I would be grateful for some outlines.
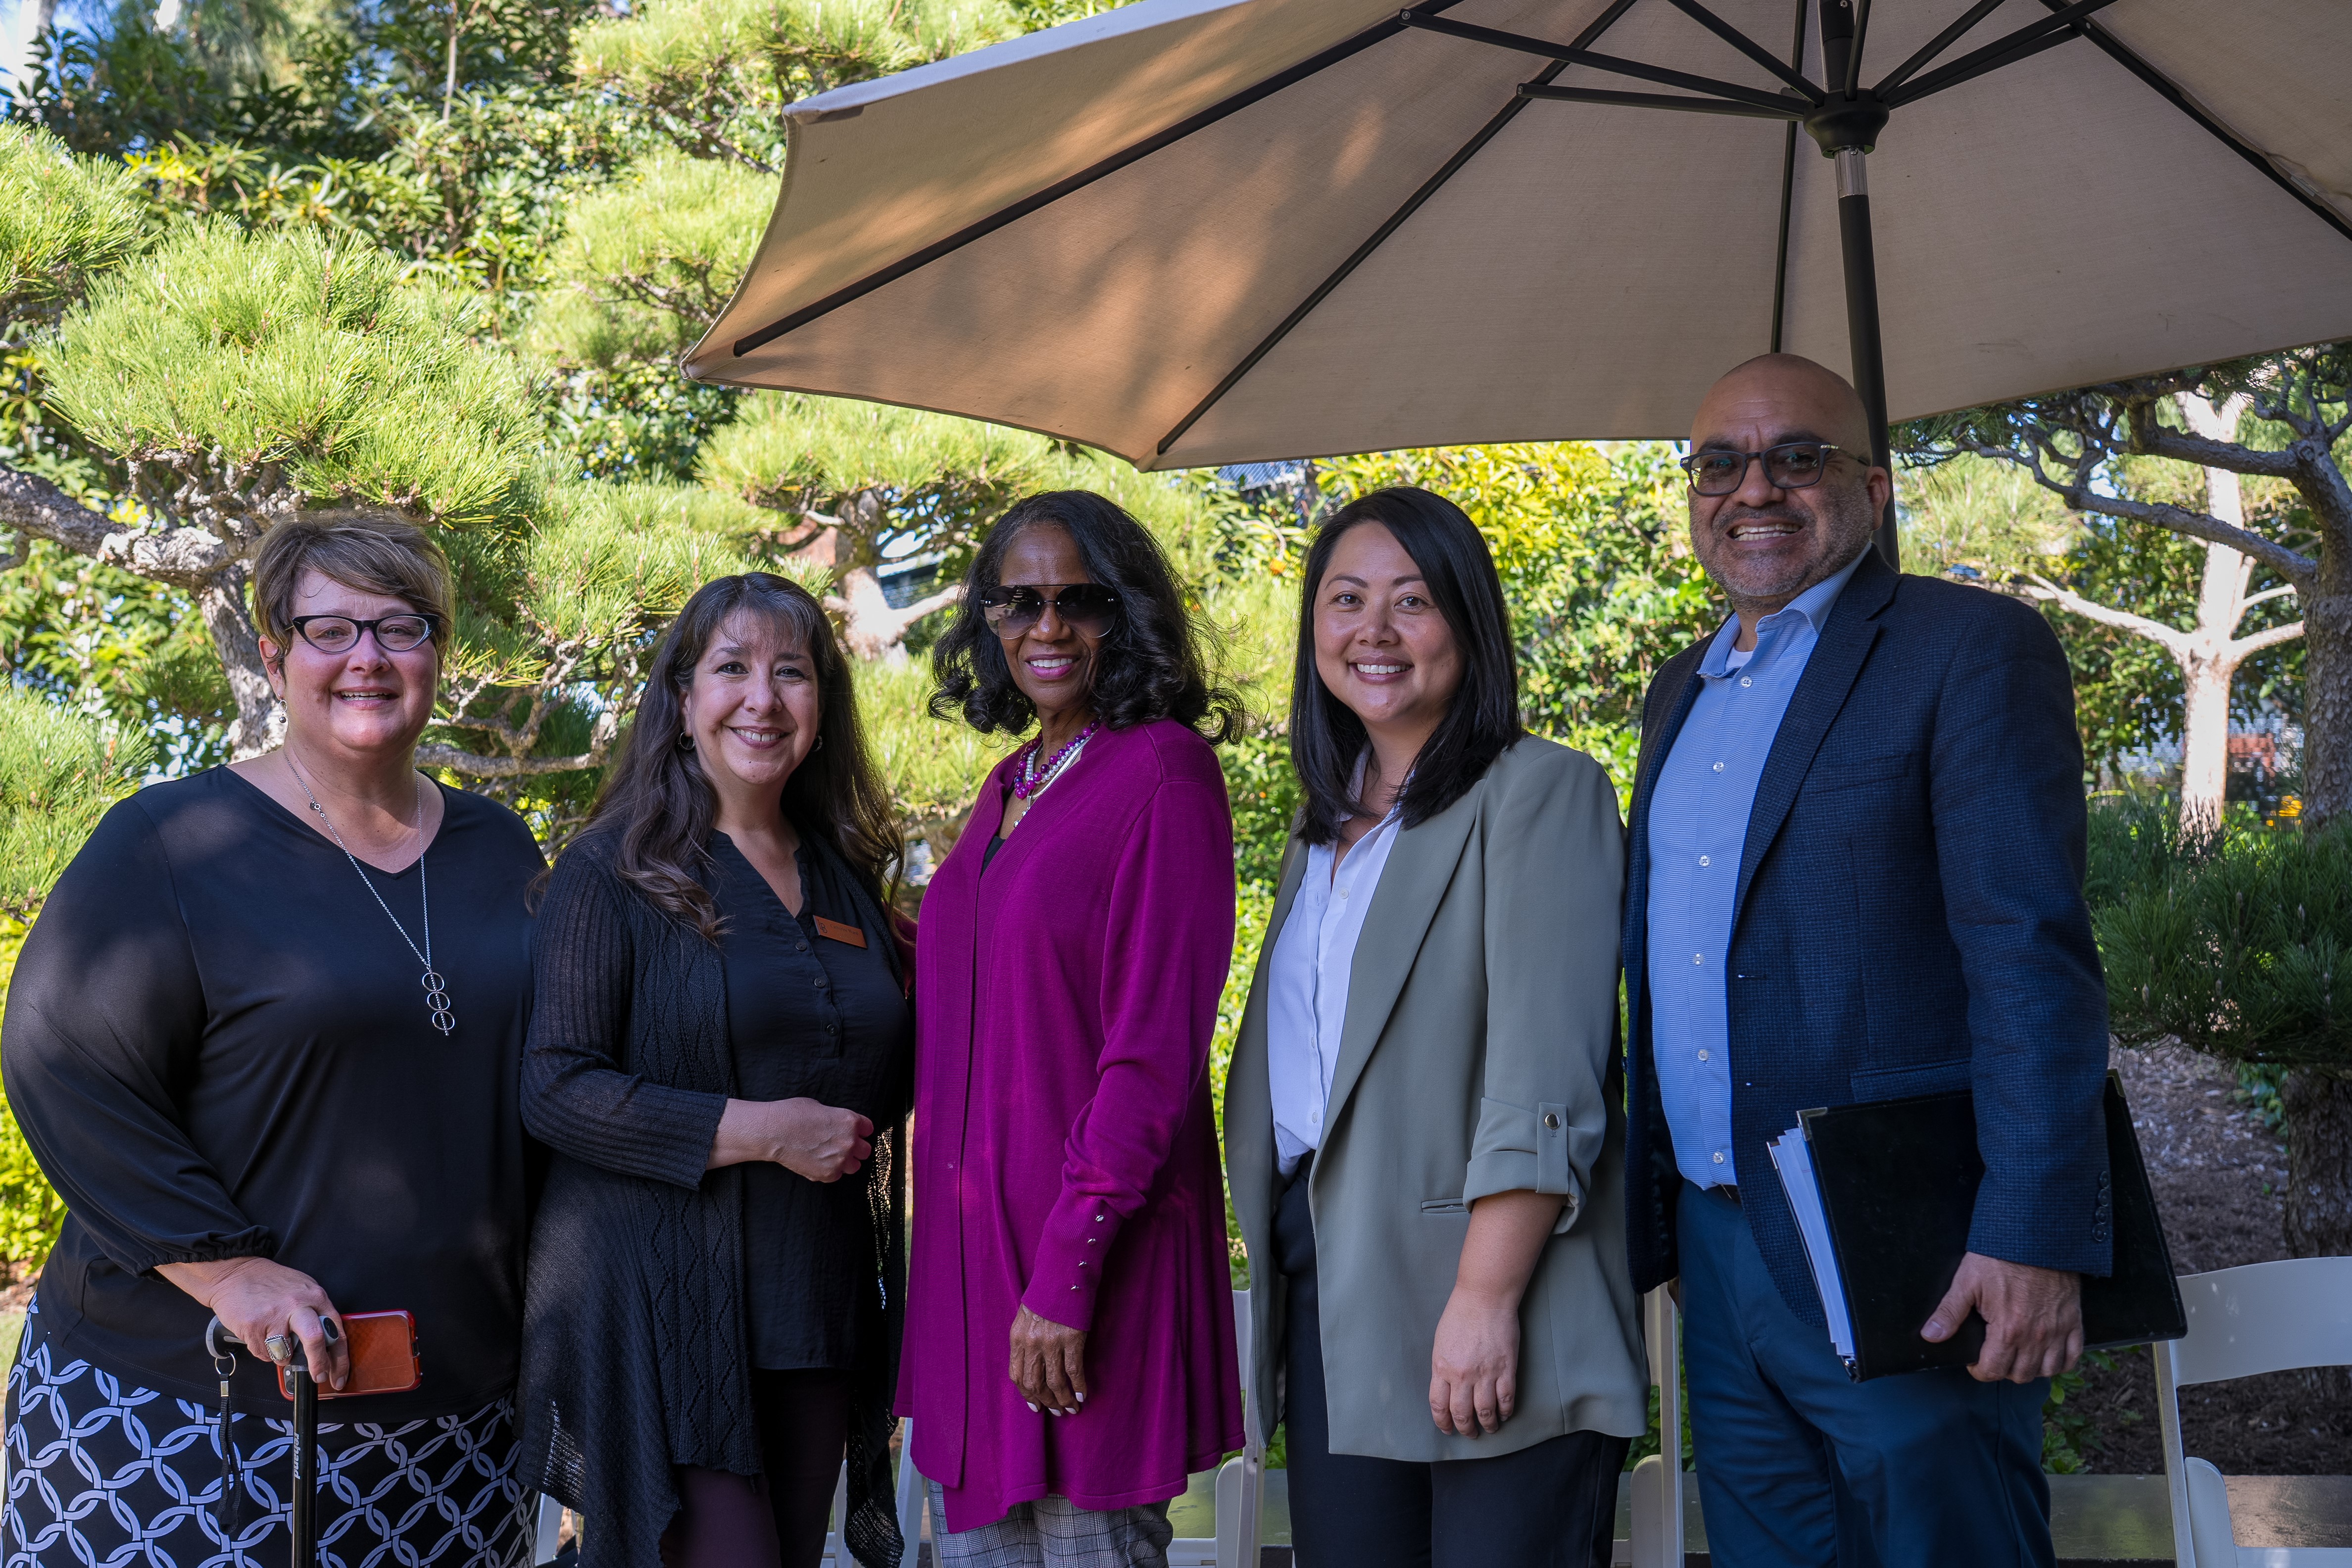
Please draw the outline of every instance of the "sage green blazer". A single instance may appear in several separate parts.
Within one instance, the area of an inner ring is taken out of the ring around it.
[[[1309,1174],[1332,1451],[1417,1462],[1496,1457],[1579,1429],[1630,1437],[1645,1430],[1647,1379],[1639,1315],[1624,1248],[1622,1087],[1616,1042],[1619,939],[1624,852],[1614,790],[1602,767],[1582,753],[1532,737],[1511,749],[1452,807],[1396,837],[1354,953],[1345,1025],[1321,1145]],[[1453,1287],[1473,1202],[1520,1188],[1563,1195],[1567,1203],[1523,1299],[1517,1412],[1499,1433],[1474,1439],[1440,1434],[1427,1409],[1433,1334]],[[1264,1437],[1282,1412],[1285,1302],[1270,1233],[1279,1184],[1267,1068],[1267,968],[1307,858],[1293,838],[1237,1040],[1227,1089],[1223,1126],[1232,1199],[1251,1259],[1255,1411]]]

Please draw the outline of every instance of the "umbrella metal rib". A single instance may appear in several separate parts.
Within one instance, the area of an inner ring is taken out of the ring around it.
[[[1884,81],[1874,91],[1891,110],[2021,59],[2079,35],[2074,25],[2115,0],[2079,0],[2060,12],[2015,31],[1916,81],[1894,87]],[[1857,43],[1853,65],[1858,68],[1860,54]]]
[[[1406,10],[1396,17],[1401,25],[1597,69],[1672,86],[1760,109],[1778,118],[1794,111],[1784,97],[1707,77],[1703,77],[1505,31]],[[1684,100],[1642,94],[1643,103],[1678,105]]]
[[[1789,245],[1791,226],[1798,126],[1793,121],[1785,128],[1782,173],[1772,299],[1772,314],[1769,353],[1782,353]],[[1809,0],[1796,0],[1790,56],[1791,68],[1801,67]],[[1985,4],[1997,5],[2004,0],[1981,0]]]
[[[1934,37],[1878,84],[1876,90],[1883,95],[1891,91],[1940,55],[1944,50],[2004,4],[2007,0],[1979,0]]]

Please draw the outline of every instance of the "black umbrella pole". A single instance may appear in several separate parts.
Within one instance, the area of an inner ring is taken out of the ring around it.
[[[1860,148],[1845,148],[1835,154],[1839,213],[1853,382],[1862,398],[1871,429],[1873,463],[1892,472],[1881,329],[1864,153]],[[1891,492],[1876,536],[1877,547],[1888,566],[1899,569],[1899,555],[1894,504]]]

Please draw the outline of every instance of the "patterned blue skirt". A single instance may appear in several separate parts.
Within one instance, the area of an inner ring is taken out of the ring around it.
[[[283,1568],[289,1561],[291,1422],[240,1414],[234,1420],[242,1495],[224,1530],[217,1409],[134,1384],[86,1360],[58,1357],[41,1330],[36,1297],[5,1393],[6,1504],[0,1528],[0,1562],[12,1568]],[[515,1436],[511,1402],[503,1398],[467,1415],[421,1418],[393,1425],[320,1422],[317,1518],[320,1563],[334,1568],[520,1568],[530,1561],[531,1498],[514,1477]]]

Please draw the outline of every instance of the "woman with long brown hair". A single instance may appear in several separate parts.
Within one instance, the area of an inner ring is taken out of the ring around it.
[[[627,745],[585,829],[552,870],[535,942],[536,1003],[523,1065],[523,1120],[556,1153],[532,1231],[526,1304],[520,1474],[583,1513],[583,1561],[593,1568],[803,1568],[822,1556],[835,1474],[850,1459],[849,1546],[871,1568],[899,1563],[887,1451],[901,1303],[903,1204],[893,1144],[908,1102],[913,1035],[905,965],[886,898],[900,844],[861,730],[848,666],[817,600],[788,579],[757,573],[713,581],[694,594],[663,640]]]

